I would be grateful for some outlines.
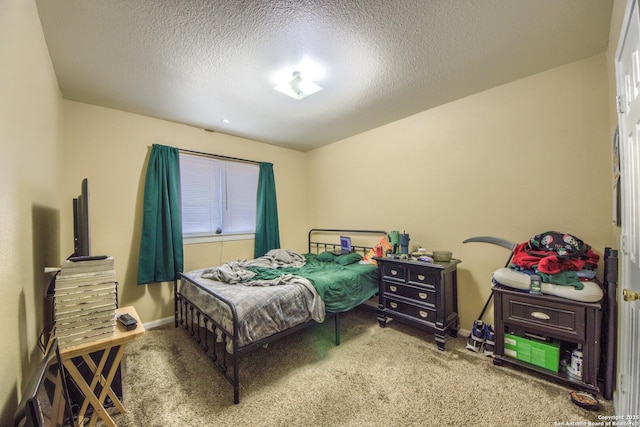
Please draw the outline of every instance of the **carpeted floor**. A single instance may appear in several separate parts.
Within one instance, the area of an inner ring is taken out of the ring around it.
[[[125,413],[113,416],[119,426],[427,426],[526,426],[583,425],[599,421],[599,416],[613,415],[613,403],[600,397],[601,411],[591,412],[574,405],[569,398],[571,389],[512,368],[494,366],[490,358],[465,349],[465,337],[448,340],[445,352],[438,350],[431,334],[390,321],[386,328],[379,328],[372,308],[362,307],[344,315],[342,322],[342,344],[336,347],[333,342],[333,322],[316,325],[246,355],[241,360],[240,404],[234,406],[232,388],[208,358],[183,330],[172,326],[150,330],[128,346],[123,363],[123,386]]]

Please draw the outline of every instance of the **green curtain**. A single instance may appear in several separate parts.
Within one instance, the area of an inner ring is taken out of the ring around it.
[[[146,175],[144,193],[142,229],[138,269],[138,284],[144,284],[174,280],[179,272],[183,271],[183,246],[182,233],[179,152],[177,148],[154,144],[151,151]]]
[[[276,192],[275,182],[273,172],[273,164],[263,162],[260,163],[259,172],[257,196],[255,241],[254,254],[255,259],[262,256],[272,249],[280,249],[279,231]]]

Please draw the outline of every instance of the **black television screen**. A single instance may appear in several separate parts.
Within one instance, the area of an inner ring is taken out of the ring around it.
[[[82,180],[81,193],[77,198],[73,199],[74,238],[74,252],[72,256],[78,257],[83,256],[89,256],[91,251],[90,248],[90,228],[89,205],[89,198],[88,179],[86,178]]]

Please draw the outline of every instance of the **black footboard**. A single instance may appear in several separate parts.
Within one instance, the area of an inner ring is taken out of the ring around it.
[[[216,298],[230,308],[233,320],[233,330],[229,331],[205,313],[194,303],[180,293],[178,280],[188,280],[195,284],[195,282],[180,274],[174,285],[174,293],[175,327],[182,326],[201,347],[228,381],[232,384],[234,392],[234,403],[239,403],[239,357],[237,333],[238,322],[236,309],[232,303],[219,295],[211,294],[212,298]],[[233,351],[230,355],[226,350],[226,345],[231,339]],[[220,343],[217,338],[218,334],[222,338]]]
[[[242,347],[238,346],[238,319],[237,312],[232,302],[209,290],[204,288],[180,273],[178,278],[174,283],[174,295],[175,327],[182,327],[202,348],[218,369],[233,386],[235,404],[239,403],[239,359],[241,355],[316,323],[311,320],[298,325]],[[207,292],[212,297],[229,306],[232,316],[232,330],[228,330],[218,321],[210,317],[199,306],[180,293],[179,280],[189,281]],[[335,323],[335,344],[340,345],[339,324],[339,313],[327,313],[325,317],[334,317]],[[232,354],[228,352],[226,348],[228,342],[232,343]]]

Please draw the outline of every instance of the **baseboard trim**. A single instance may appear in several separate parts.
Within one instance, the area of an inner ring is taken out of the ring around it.
[[[148,322],[144,323],[145,330],[146,329],[150,329],[166,325],[174,322],[174,317],[172,316]]]
[[[368,300],[366,300],[363,304],[363,305],[371,308],[376,309],[378,308],[378,297],[376,296]]]

